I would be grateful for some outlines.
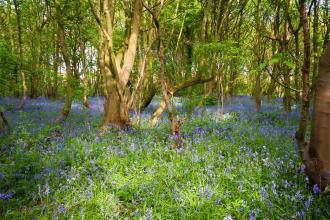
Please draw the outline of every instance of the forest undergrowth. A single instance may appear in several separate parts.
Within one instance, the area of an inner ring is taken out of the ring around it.
[[[330,219],[329,195],[319,193],[316,186],[310,185],[305,175],[294,138],[298,125],[300,109],[294,106],[292,113],[284,113],[281,100],[263,101],[262,113],[255,113],[254,100],[250,97],[236,97],[226,101],[223,114],[218,106],[205,106],[198,109],[191,108],[193,100],[177,98],[175,102],[179,116],[184,121],[182,129],[184,144],[183,149],[174,149],[167,117],[163,116],[155,128],[150,127],[149,120],[157,103],[152,103],[150,107],[142,113],[140,122],[126,131],[109,131],[101,134],[103,107],[103,98],[90,98],[91,109],[85,109],[80,102],[75,102],[71,113],[67,120],[60,125],[52,123],[61,110],[62,102],[48,100],[44,98],[30,100],[23,110],[5,112],[11,127],[9,133],[0,135],[0,219],[202,219]],[[18,103],[18,99],[0,98],[0,103],[5,109]],[[132,121],[136,122],[136,116],[132,113]]]

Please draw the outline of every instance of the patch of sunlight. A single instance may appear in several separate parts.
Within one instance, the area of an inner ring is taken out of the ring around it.
[[[293,104],[291,108],[293,109],[291,110],[294,110],[298,108],[298,105],[297,104]]]
[[[229,113],[223,113],[219,111],[215,112],[213,115],[213,119],[214,117],[215,121],[219,122],[220,121],[227,121],[232,119],[233,117],[234,116]]]

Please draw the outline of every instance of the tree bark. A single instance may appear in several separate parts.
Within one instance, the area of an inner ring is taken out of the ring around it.
[[[128,44],[127,48],[121,48],[116,56],[113,46],[113,23],[115,11],[115,0],[105,0],[100,2],[100,12],[104,12],[99,14],[98,14],[91,0],[88,0],[94,16],[99,26],[101,35],[99,39],[104,38],[104,48],[100,48],[104,57],[104,63],[103,76],[105,84],[105,93],[106,97],[104,105],[104,120],[103,129],[106,129],[110,125],[117,129],[121,129],[125,128],[129,121],[129,106],[128,108],[129,92],[127,87],[133,67],[136,54],[138,39],[140,31],[140,22],[142,14],[142,4],[141,0],[136,0],[134,4],[134,13],[124,13],[128,15],[132,14],[133,18],[130,27],[127,27],[126,33],[128,37]]]
[[[55,1],[56,7],[56,16],[58,27],[57,32],[58,30],[58,35],[60,47],[65,64],[66,74],[66,90],[65,101],[64,106],[60,115],[56,118],[55,122],[61,122],[65,120],[69,114],[71,110],[71,106],[73,101],[74,85],[74,80],[73,73],[71,67],[70,55],[68,49],[67,45],[65,41],[65,35],[63,23],[62,18],[63,15],[61,10],[60,5],[57,1]]]
[[[312,119],[311,138],[309,146],[306,140],[306,134],[308,119],[308,111],[310,99],[309,81],[310,61],[310,45],[309,26],[305,0],[299,0],[299,7],[301,22],[303,26],[304,40],[304,62],[302,70],[303,87],[301,116],[299,129],[296,134],[296,138],[298,145],[300,155],[305,166],[305,170],[307,175],[313,184],[317,184],[321,190],[329,190],[330,184],[330,137],[328,134],[330,122],[330,113],[329,109],[330,97],[330,46],[329,44],[322,57],[319,68],[319,80],[316,87],[314,110]]]
[[[291,82],[290,77],[290,71],[289,67],[286,64],[282,64],[282,68],[284,76],[284,84],[285,84],[283,101],[284,109],[285,111],[290,112],[291,112],[291,97],[290,86]],[[281,52],[284,53],[286,59],[288,58],[289,34],[289,25],[288,21],[289,17],[289,12],[290,0],[286,0],[285,7],[285,18],[283,28],[283,37],[281,43]]]
[[[85,47],[84,43],[81,38],[79,44],[80,49],[80,53],[82,64],[83,82],[83,104],[86,108],[90,108],[90,105],[88,101],[88,92],[89,94],[88,79],[87,71],[86,58]]]
[[[324,3],[325,1],[324,8],[325,8],[324,13],[325,23],[324,21],[326,28],[323,44],[323,49],[325,49],[329,42],[330,28],[330,24],[329,7],[329,0],[325,0]]]
[[[328,44],[319,66],[319,73],[315,96],[314,110],[312,118],[311,136],[310,145],[310,154],[313,159],[318,162],[317,167],[315,167],[320,169],[315,173],[315,177],[318,177],[313,181],[318,184],[323,188],[330,185],[330,137],[328,132],[330,128],[330,110],[329,106],[330,100],[330,45]]]
[[[256,19],[256,40],[255,65],[256,69],[257,67],[256,82],[255,95],[256,107],[256,111],[259,112],[261,111],[261,98],[262,94],[261,81],[261,71],[258,67],[260,63],[260,57],[261,47],[260,42],[261,44],[260,38],[261,34],[260,23],[260,14],[261,0],[258,0],[257,6]]]
[[[294,34],[295,38],[295,63],[294,78],[295,88],[297,89],[296,93],[295,91],[296,101],[301,101],[301,93],[297,90],[300,90],[301,89],[299,77],[300,69],[300,54],[299,37],[299,33],[298,31]]]
[[[58,35],[54,34],[54,48],[55,50],[53,56],[54,61],[53,62],[53,73],[54,77],[53,79],[53,83],[51,86],[51,88],[50,97],[55,98],[57,98],[58,94],[58,69],[60,61],[59,52],[59,44],[58,39],[59,39]],[[55,24],[56,30],[57,28]]]
[[[17,24],[18,32],[18,36],[19,54],[19,73],[21,78],[22,88],[22,98],[18,108],[19,109],[23,108],[26,103],[28,94],[28,90],[27,90],[25,74],[23,67],[24,58],[23,51],[22,33],[21,24],[21,13],[20,6],[17,2],[17,0],[14,0],[14,3],[16,15]]]
[[[319,61],[318,50],[318,38],[319,14],[319,1],[314,1],[313,7],[314,7],[313,26],[313,36],[312,40],[313,42],[312,46],[313,54],[312,76],[311,95],[313,96],[315,92],[317,80],[318,70]]]
[[[0,133],[4,132],[9,128],[9,124],[7,120],[4,115],[4,114],[1,110],[2,107],[0,105]]]

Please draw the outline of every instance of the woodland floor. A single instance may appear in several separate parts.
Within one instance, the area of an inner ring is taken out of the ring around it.
[[[140,125],[123,132],[110,131],[102,135],[98,135],[102,121],[103,100],[99,98],[90,98],[91,110],[85,110],[79,102],[74,103],[72,112],[66,122],[61,125],[56,125],[52,122],[62,108],[62,101],[52,101],[42,98],[30,100],[23,111],[9,111],[5,113],[11,126],[11,132],[5,135],[0,133],[0,219],[130,219],[330,219],[330,196],[317,193],[317,189],[309,184],[304,174],[293,137],[298,124],[299,109],[295,108],[291,113],[283,113],[281,99],[263,102],[263,113],[256,114],[253,99],[249,97],[235,97],[225,103],[224,115],[220,114],[219,107],[211,106],[194,109],[195,101],[176,99],[176,104],[181,118],[185,119],[182,131],[185,144],[184,150],[172,150],[173,141],[169,134],[169,125],[167,117],[163,116],[156,128],[149,128],[149,120],[153,109],[157,106],[154,102],[142,115]],[[0,98],[0,104],[6,108],[20,103],[18,99]],[[133,122],[136,116],[132,115]]]

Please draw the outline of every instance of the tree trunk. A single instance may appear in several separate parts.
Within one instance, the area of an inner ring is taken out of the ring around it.
[[[65,36],[62,18],[63,15],[59,5],[55,0],[56,4],[56,16],[58,27],[58,34],[59,42],[66,69],[66,93],[64,106],[62,111],[58,117],[56,118],[55,122],[61,122],[65,120],[69,114],[71,110],[71,106],[73,101],[74,85],[74,80],[73,73],[71,68],[71,64],[69,52],[65,41]]]
[[[19,109],[23,108],[26,103],[28,94],[28,92],[26,84],[25,74],[23,68],[23,64],[24,60],[23,51],[22,32],[21,27],[21,16],[20,7],[16,0],[14,0],[14,3],[16,15],[17,25],[18,31],[18,35],[19,53],[19,71],[22,83],[22,99],[18,107],[18,109]]]
[[[313,39],[312,37],[313,45],[313,57],[312,74],[312,78],[311,95],[313,96],[315,92],[317,80],[318,68],[319,63],[318,50],[318,36],[319,16],[319,12],[318,14],[319,8],[319,1],[314,1],[314,6],[313,27]]]
[[[53,98],[57,98],[58,94],[58,69],[60,61],[59,53],[58,36],[57,37],[54,33],[54,44],[55,52],[53,56],[54,56],[53,67],[53,71],[54,77],[53,84],[51,86],[51,95],[49,95]]]
[[[330,47],[329,43],[321,60],[319,68],[319,78],[315,94],[315,101],[314,108],[311,131],[311,136],[310,145],[308,146],[306,139],[306,134],[308,119],[308,111],[310,98],[309,89],[310,54],[310,42],[308,16],[306,9],[306,0],[300,0],[299,3],[300,16],[304,34],[304,64],[302,69],[303,87],[302,106],[300,124],[299,129],[296,134],[296,138],[298,145],[300,155],[305,166],[305,170],[312,183],[313,184],[317,184],[321,190],[330,190],[330,137],[328,133],[330,124],[330,113],[329,109],[330,97]]]
[[[80,41],[80,52],[82,64],[83,80],[83,104],[85,107],[90,108],[90,106],[88,100],[88,95],[89,91],[88,82],[87,68],[86,61],[85,47],[84,43],[81,38]]]
[[[326,186],[330,187],[330,138],[329,134],[330,124],[330,110],[329,106],[330,100],[330,46],[329,43],[320,63],[319,69],[319,73],[315,96],[315,100],[311,131],[310,152],[311,158],[318,162],[318,166],[319,170],[316,170],[314,182],[320,185],[322,188]]]
[[[329,42],[330,28],[330,24],[329,7],[329,0],[325,0],[324,7],[327,10],[324,10],[324,16],[325,20],[324,24],[326,27],[324,39],[323,44],[323,49],[325,49]]]
[[[2,107],[0,105],[0,133],[2,133],[6,131],[9,127],[9,124],[2,111],[1,110]]]
[[[126,103],[126,100],[121,100],[120,95],[119,96],[116,82],[113,80],[111,80],[107,82],[107,94],[104,105],[105,114],[104,117],[104,126],[108,127],[107,126],[111,125],[113,128],[118,129],[124,129],[127,124],[128,124],[129,120],[129,110]]]
[[[283,101],[284,109],[285,111],[290,112],[291,112],[291,97],[290,86],[291,82],[290,77],[290,71],[289,67],[285,64],[282,64],[282,68],[284,76],[284,84],[285,84]],[[288,54],[289,38],[289,25],[288,21],[289,13],[290,0],[286,0],[285,9],[285,18],[283,28],[283,38],[281,42],[281,52],[284,53],[285,57],[288,58]]]
[[[296,90],[295,95],[296,101],[301,101],[301,93],[299,91],[301,88],[299,81],[300,65],[300,57],[299,36],[299,32],[297,31],[294,36],[295,36],[295,64],[294,77],[294,81]]]
[[[30,95],[31,98],[34,99],[38,97],[39,89],[40,91],[39,79],[41,71],[40,70],[41,51],[42,41],[41,43],[42,38],[41,29],[40,31],[38,25],[36,25],[38,30],[35,31],[37,32],[36,34],[32,34],[31,45],[32,62],[32,74],[30,82],[31,82],[30,89],[31,92]],[[37,44],[36,46],[35,44],[35,40]],[[34,36],[37,35],[37,37]]]
[[[125,41],[127,37],[127,47],[120,49],[116,56],[114,51],[113,40],[113,23],[115,15],[115,0],[106,0],[100,1],[100,9],[99,14],[95,8],[93,2],[89,0],[89,4],[92,10],[92,12],[100,28],[100,40],[104,39],[104,43],[105,47],[101,48],[103,57],[100,61],[104,60],[104,65],[101,69],[104,80],[106,99],[104,105],[104,120],[103,131],[109,125],[119,129],[125,128],[129,121],[129,109],[127,101],[129,97],[128,84],[135,60],[138,40],[140,29],[140,22],[142,14],[142,4],[141,0],[136,0],[134,3],[133,13],[124,13],[127,15],[132,15],[132,18],[126,18],[132,22],[127,25],[127,29],[125,33]]]
[[[260,63],[260,57],[261,47],[260,42],[261,44],[260,37],[261,33],[260,26],[260,14],[261,14],[260,10],[261,4],[261,0],[258,0],[257,6],[256,19],[256,41],[255,64],[255,68],[257,68],[256,81],[255,95],[256,107],[256,111],[259,112],[261,111],[261,98],[262,94],[261,81],[261,71],[258,67]]]
[[[267,91],[268,98],[269,100],[273,97],[276,92],[276,87],[279,76],[279,64],[275,63],[273,64],[272,65],[272,72],[270,80],[270,84]],[[276,37],[278,37],[280,22],[280,0],[276,0],[275,3],[275,15],[274,22],[272,26],[273,31],[273,35]],[[277,49],[277,42],[273,40],[272,43],[272,56],[273,56],[278,52]]]

